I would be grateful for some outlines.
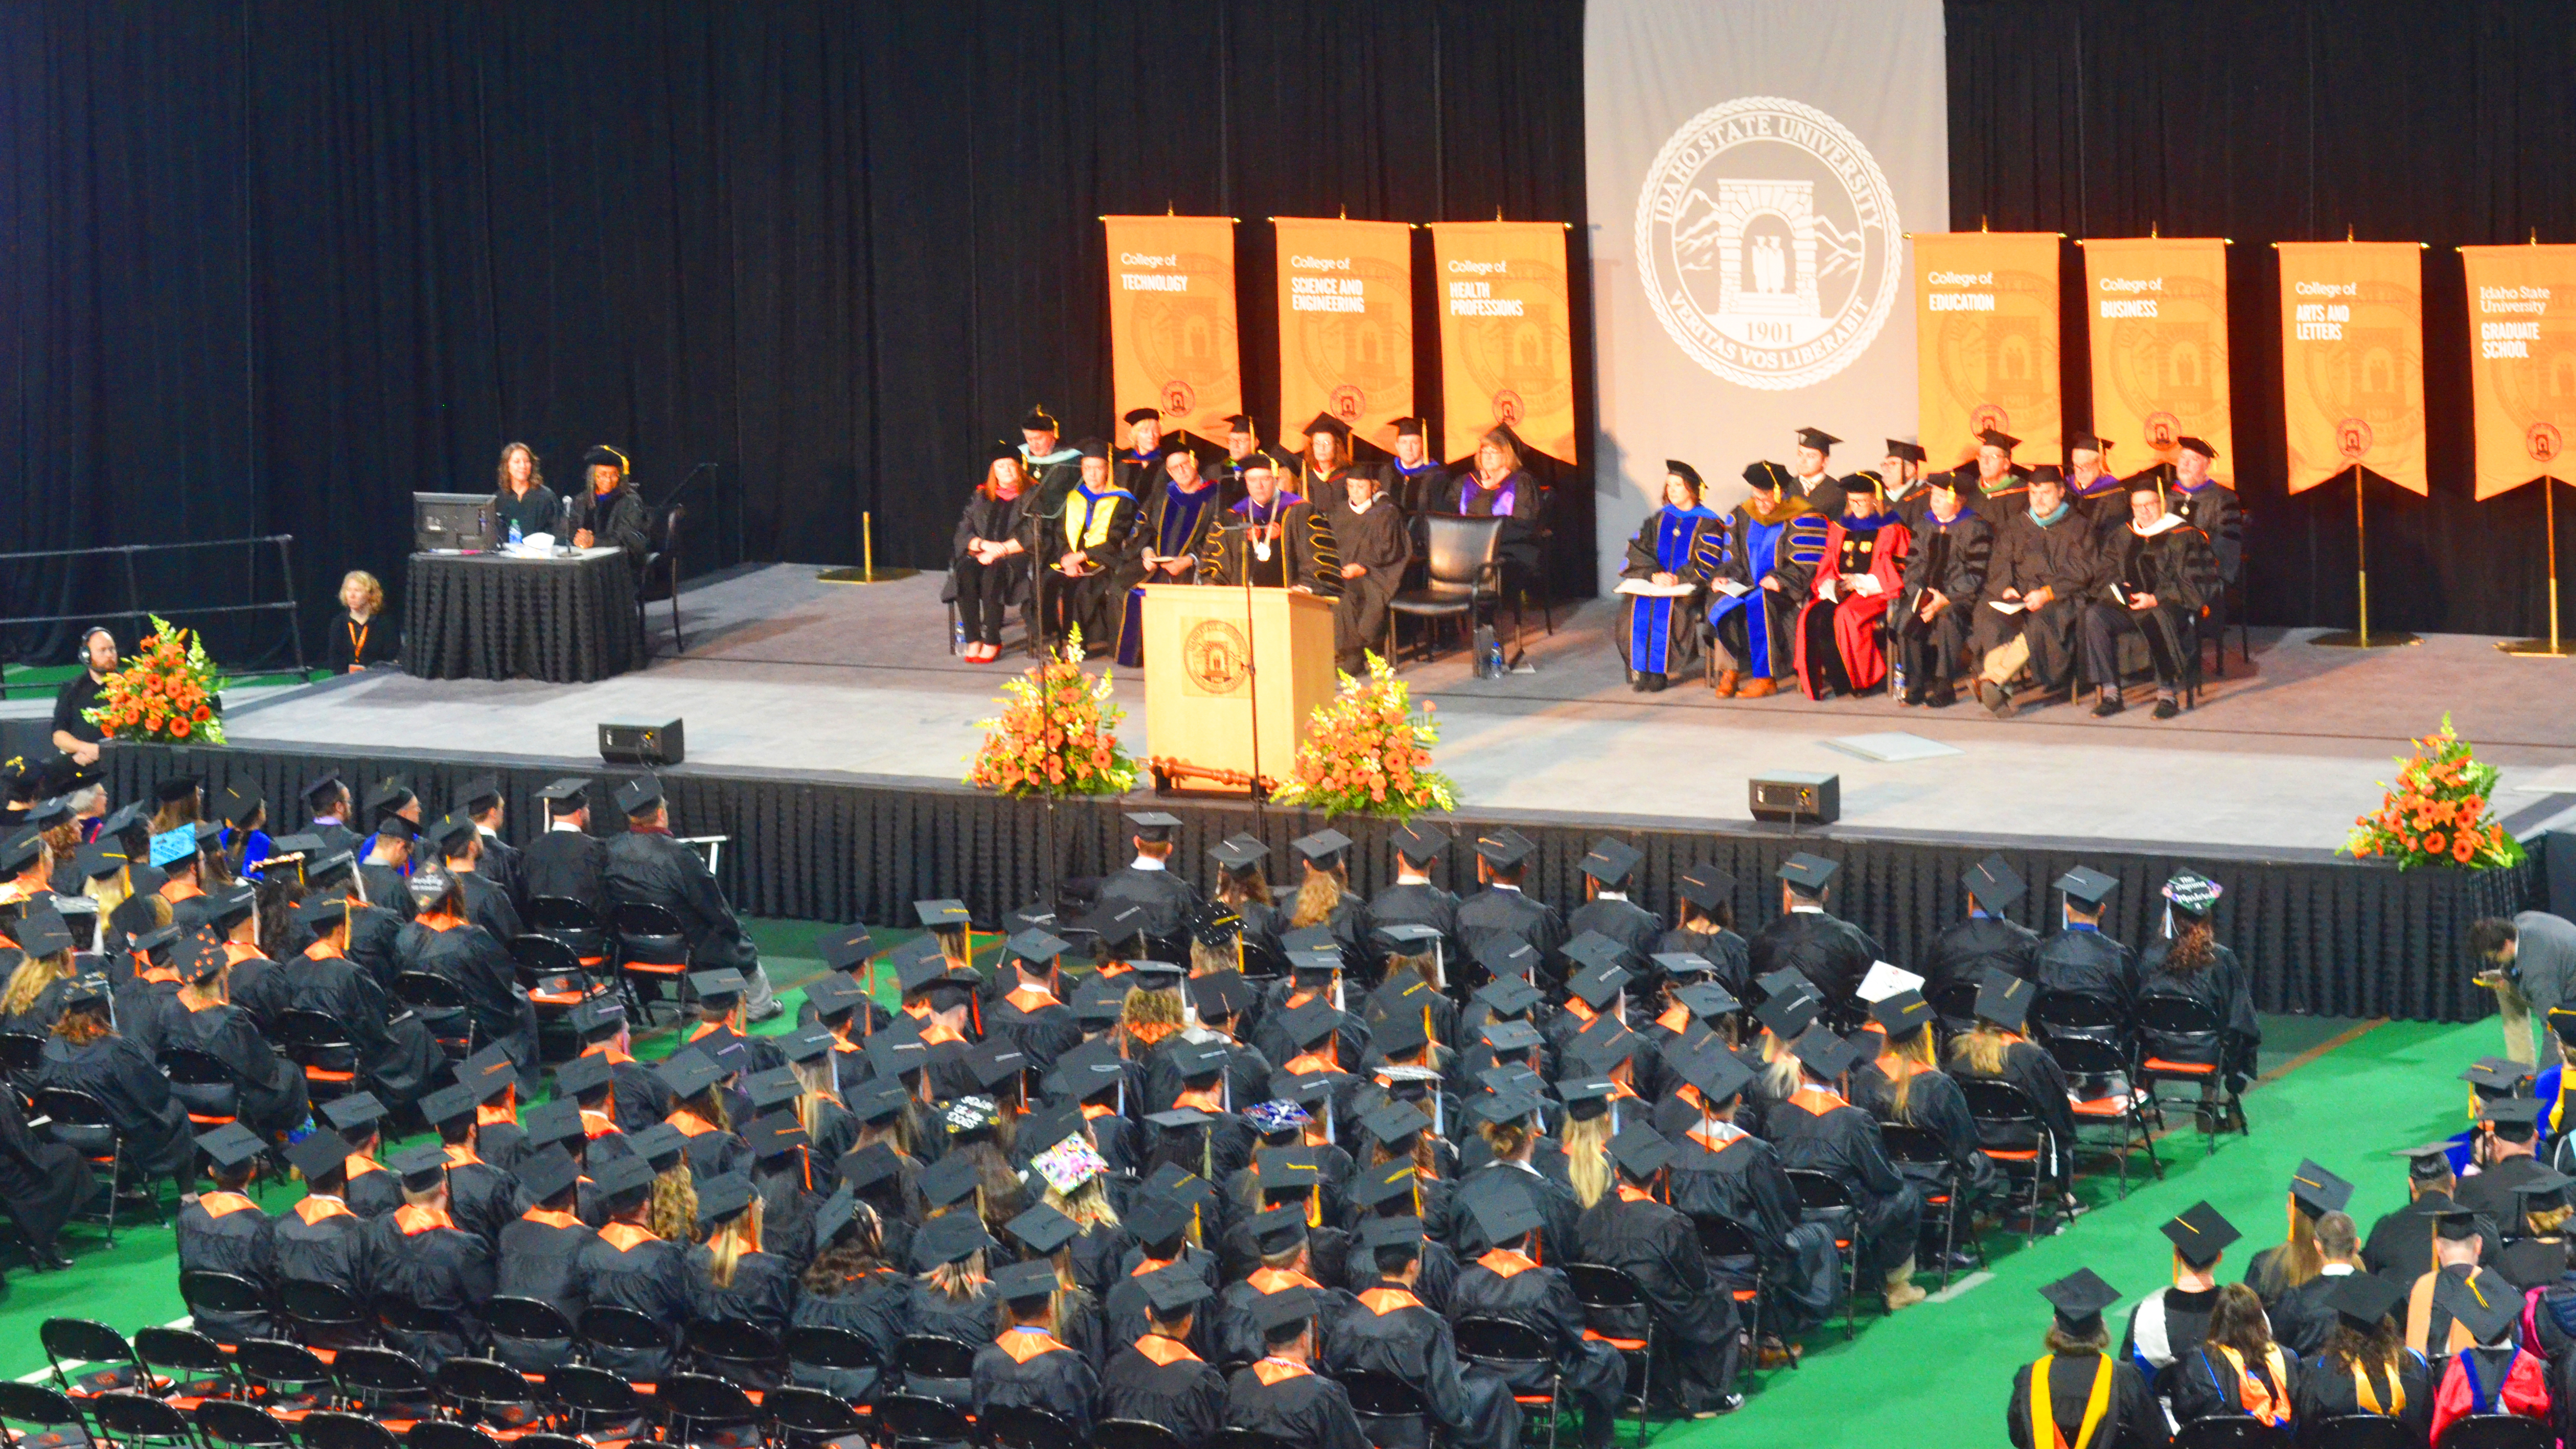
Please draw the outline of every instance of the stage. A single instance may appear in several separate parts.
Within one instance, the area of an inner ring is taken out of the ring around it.
[[[2444,711],[2504,774],[2496,805],[2519,835],[2576,814],[2576,734],[2563,717],[2576,664],[2509,658],[2469,635],[2367,653],[2311,647],[2308,631],[2255,631],[2250,666],[2234,654],[2194,711],[2160,724],[2141,706],[2105,722],[2063,704],[1999,721],[1970,702],[1946,710],[1900,709],[1891,699],[1719,701],[1693,680],[1651,697],[1628,691],[1605,632],[1616,606],[1594,600],[1558,614],[1553,637],[1529,614],[1528,674],[1477,681],[1463,652],[1402,669],[1443,730],[1436,760],[1459,784],[1461,824],[1510,820],[1543,842],[1539,890],[1579,900],[1572,864],[1590,833],[1628,831],[1649,851],[1647,899],[1667,905],[1669,871],[1709,859],[1750,878],[1795,847],[1784,828],[1749,820],[1746,776],[1786,768],[1840,773],[1844,816],[1818,847],[1853,864],[1845,895],[1900,959],[1958,911],[1955,875],[1964,862],[1997,848],[2041,880],[2079,859],[2123,876],[2115,917],[2138,940],[2154,886],[2175,861],[2197,862],[2228,883],[2264,1008],[2460,1019],[2485,1008],[2458,968],[2456,939],[2470,916],[2522,907],[2540,874],[2399,873],[2334,856],[2352,817],[2374,806],[2410,736],[2435,729]],[[1002,684],[1027,658],[971,666],[948,654],[938,574],[871,586],[827,585],[807,566],[746,568],[694,584],[680,598],[687,653],[674,656],[666,604],[653,606],[650,668],[593,685],[421,680],[394,673],[354,676],[234,701],[225,758],[189,750],[214,777],[245,769],[276,802],[323,761],[354,771],[448,781],[483,765],[504,766],[516,810],[538,784],[568,770],[607,776],[594,751],[597,722],[685,720],[689,762],[671,772],[681,831],[736,834],[724,873],[746,910],[819,919],[895,920],[911,898],[963,894],[989,920],[1059,880],[1105,869],[1118,840],[1111,808],[1006,802],[956,785]],[[1300,813],[1193,804],[1186,852],[1251,823],[1277,847],[1308,826]],[[136,757],[117,767],[122,791],[170,766]],[[1140,758],[1151,744],[1132,714],[1122,736]],[[1770,912],[1748,887],[1738,905],[1757,921]],[[1373,889],[1385,862],[1367,858],[1359,882]],[[1142,685],[1129,678],[1119,698],[1140,710]]]

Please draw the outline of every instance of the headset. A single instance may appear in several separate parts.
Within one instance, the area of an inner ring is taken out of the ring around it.
[[[74,654],[70,662],[85,668],[88,663],[88,644],[91,638],[100,634],[107,634],[113,647],[115,641],[113,633],[106,626],[93,624],[85,629],[78,638]]]

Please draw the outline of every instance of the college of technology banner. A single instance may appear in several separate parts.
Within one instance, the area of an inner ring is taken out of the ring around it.
[[[1744,497],[1741,471],[1753,460],[1789,461],[1797,428],[1814,426],[1846,440],[1829,461],[1836,474],[1880,465],[1883,439],[1917,432],[1916,316],[1903,236],[1949,230],[1945,45],[1941,0],[1727,0],[1588,0],[1585,10],[1586,175],[1597,348],[1596,552],[1605,593],[1640,519],[1661,501],[1665,458],[1690,461],[1710,483],[1708,503],[1722,510]]]
[[[1443,459],[1454,462],[1473,456],[1481,435],[1498,423],[1508,424],[1528,447],[1569,464],[1576,461],[1566,235],[1561,222],[1432,223],[1443,364]]]
[[[2414,242],[2278,243],[2289,492],[2296,493],[2363,468],[2417,494],[2426,494],[2421,317],[2422,246]]]
[[[2216,238],[2086,239],[2081,242],[2086,266],[2086,309],[2090,341],[2093,431],[2114,444],[2106,467],[2123,476],[2174,461],[2180,437],[2198,437],[2218,450],[2210,476],[2232,488],[2236,468],[2229,389],[2226,242]]]
[[[1115,416],[1146,405],[1159,408],[1164,432],[1186,430],[1203,439],[1224,439],[1226,417],[1243,411],[1236,307],[1233,220],[1225,217],[1105,216]],[[1122,448],[1128,441],[1127,425],[1119,423],[1113,442]]]
[[[1950,468],[1976,455],[1979,433],[1990,427],[2021,439],[2015,458],[2026,463],[2061,460],[2063,439],[2060,376],[2060,237],[2057,233],[1916,233],[1912,237],[1919,391],[1919,438],[1932,469]]]
[[[2468,308],[2476,458],[2476,498],[2483,500],[2544,476],[2567,481],[2572,477],[2560,456],[2576,431],[2576,327],[2567,319],[2576,312],[2576,245],[2462,246]]]
[[[1412,348],[1411,225],[1398,222],[1273,218],[1277,249],[1281,404],[1278,436],[1283,446],[1303,449],[1305,424],[1321,412],[1337,417],[1365,441],[1392,450],[1394,420],[1414,413],[1414,373]]]

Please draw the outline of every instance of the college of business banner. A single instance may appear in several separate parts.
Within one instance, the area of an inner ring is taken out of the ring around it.
[[[2174,459],[2180,437],[2199,437],[2217,450],[2212,479],[2233,487],[2235,468],[2228,366],[2226,242],[2215,238],[2086,239],[2081,242],[2085,259],[2094,431],[2114,444],[2108,467],[2125,476]]]
[[[1726,0],[1587,0],[1585,8],[1585,149],[1597,363],[1596,550],[1602,589],[1611,588],[1627,541],[1662,495],[1665,458],[1690,461],[1710,483],[1708,502],[1722,511],[1745,496],[1741,471],[1753,460],[1789,460],[1797,428],[1814,426],[1847,440],[1830,461],[1838,474],[1879,465],[1883,439],[1917,432],[1916,318],[1903,235],[1949,230],[1946,62],[1941,0]]]
[[[1281,405],[1278,434],[1283,446],[1304,448],[1304,425],[1320,413],[1332,414],[1369,442],[1392,449],[1392,421],[1414,413],[1411,295],[1411,225],[1398,222],[1273,218],[1277,248]]]
[[[1567,284],[1568,255],[1564,225],[1558,222],[1448,222],[1431,224],[1443,361],[1443,459],[1456,462],[1474,454],[1479,437],[1497,423],[1508,424],[1528,447],[1570,464],[1575,461],[1571,326]]]
[[[2559,458],[2576,432],[2576,322],[2576,245],[2462,246],[2470,329],[2470,363],[2473,386],[2477,498],[2482,500],[2544,476],[2570,480],[2568,465]]]
[[[2427,495],[2421,334],[2422,246],[2413,242],[2278,243],[2289,492],[2299,492],[2362,467],[2410,491]]]
[[[1952,467],[1975,456],[1977,434],[1991,427],[2021,439],[2016,458],[2027,463],[2061,460],[2063,439],[2060,377],[2059,272],[2061,238],[2057,233],[1914,233],[1912,241],[1918,361],[1919,437],[1933,469]]]
[[[1186,430],[1201,438],[1222,440],[1227,431],[1223,418],[1243,411],[1236,307],[1233,220],[1225,217],[1105,216],[1115,416],[1146,405],[1160,409],[1164,431]],[[1113,442],[1125,447],[1128,429],[1120,422]]]

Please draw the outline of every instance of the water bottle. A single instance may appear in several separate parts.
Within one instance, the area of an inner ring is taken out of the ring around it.
[[[1499,679],[1507,677],[1510,671],[1499,636],[1490,642],[1488,653],[1488,663],[1489,677]]]
[[[962,615],[952,620],[952,654],[962,654],[968,646],[968,633],[965,621]]]
[[[1895,696],[1901,698],[1905,695],[1907,686],[1907,671],[1901,655],[1892,663],[1890,691]]]
[[[514,516],[509,523],[507,542],[511,548],[515,550],[523,544],[523,535],[521,522]]]

